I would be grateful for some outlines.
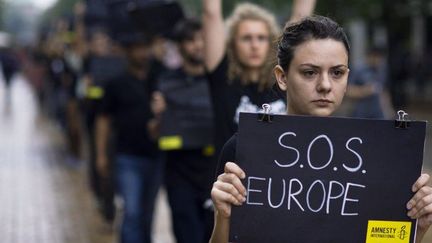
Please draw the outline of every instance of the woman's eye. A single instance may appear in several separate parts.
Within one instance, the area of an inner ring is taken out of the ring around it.
[[[302,72],[303,76],[307,77],[308,78],[313,77],[316,73],[315,71],[311,70],[305,70],[303,71]]]
[[[258,41],[262,42],[266,42],[269,41],[269,37],[264,35],[259,35],[258,37]]]
[[[339,78],[343,76],[345,72],[341,70],[335,70],[332,72],[332,76],[336,78]]]

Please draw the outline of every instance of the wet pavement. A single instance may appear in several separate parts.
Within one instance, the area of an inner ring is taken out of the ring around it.
[[[0,206],[0,242],[11,243],[107,243],[116,242],[117,237],[113,228],[103,222],[97,211],[97,207],[88,188],[85,163],[73,164],[66,162],[65,144],[58,125],[40,115],[37,108],[35,98],[30,87],[23,79],[18,77],[13,84],[9,101],[6,101],[6,93],[2,83],[0,83]],[[159,197],[157,206],[154,237],[154,243],[174,243],[170,228],[169,211],[162,191]],[[413,104],[408,110],[414,118],[432,121],[432,110],[429,105],[421,104]],[[429,124],[426,152],[425,170],[432,168],[432,130]],[[428,237],[424,242],[432,242],[432,230],[430,230]]]
[[[12,86],[9,101],[6,100],[6,92],[2,83],[0,83],[0,199],[1,203],[0,218],[0,242],[5,243],[107,243],[116,242],[116,236],[112,227],[103,222],[97,211],[93,198],[88,189],[85,164],[72,164],[66,161],[65,144],[58,125],[40,115],[37,108],[35,98],[29,85],[22,78],[17,78]],[[170,231],[169,211],[162,195],[159,200],[157,211],[155,233],[155,243],[173,243]]]

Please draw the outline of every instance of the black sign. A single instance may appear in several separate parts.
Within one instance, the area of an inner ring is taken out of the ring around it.
[[[243,182],[247,191],[247,201],[240,207],[233,206],[230,228],[230,242],[251,243],[255,242],[326,243],[359,243],[414,242],[416,222],[407,216],[406,204],[413,195],[411,188],[420,175],[423,157],[426,122],[410,122],[409,126],[401,126],[393,121],[385,120],[352,119],[344,118],[287,116],[275,115],[270,122],[259,120],[257,114],[241,114],[237,144],[236,161],[247,174]]]
[[[190,77],[179,75],[166,76],[159,83],[159,88],[165,98],[167,105],[167,110],[162,114],[161,129],[161,137],[159,140],[159,145],[160,149],[165,150],[194,149],[199,149],[207,147],[213,143],[213,116],[207,80],[203,77]]]

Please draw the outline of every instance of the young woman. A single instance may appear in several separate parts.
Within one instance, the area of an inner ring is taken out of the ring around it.
[[[206,69],[208,73],[210,92],[213,104],[215,123],[215,140],[216,152],[220,152],[223,145],[237,130],[239,111],[258,112],[263,103],[270,103],[273,108],[272,113],[283,113],[286,109],[284,100],[271,90],[273,83],[271,72],[274,66],[274,52],[271,47],[279,34],[279,29],[274,16],[267,11],[255,5],[249,3],[239,4],[224,25],[222,14],[222,0],[203,0],[203,28],[205,52],[204,60]]]
[[[306,18],[296,23],[286,26],[278,45],[278,65],[273,69],[279,88],[287,93],[288,114],[295,115],[330,116],[340,106],[346,90],[349,70],[348,66],[349,46],[347,38],[343,30],[338,24],[326,17],[317,16]],[[218,172],[219,176],[213,186],[211,194],[215,207],[215,225],[210,243],[224,243],[228,242],[231,205],[241,205],[245,200],[245,188],[242,184],[240,179],[245,178],[245,174],[240,165],[229,161],[235,161],[235,135],[225,145],[222,151]],[[432,222],[432,188],[426,185],[429,180],[429,175],[423,174],[415,183],[412,189],[415,195],[407,204],[408,216],[418,219],[417,243],[421,241]]]

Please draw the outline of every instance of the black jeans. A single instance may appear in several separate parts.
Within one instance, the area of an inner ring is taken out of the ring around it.
[[[210,237],[213,226],[213,211],[210,196],[210,192],[207,190],[199,189],[186,179],[179,176],[167,176],[165,179],[168,201],[171,209],[174,234],[178,243],[207,243]],[[167,172],[167,175],[171,174]]]

